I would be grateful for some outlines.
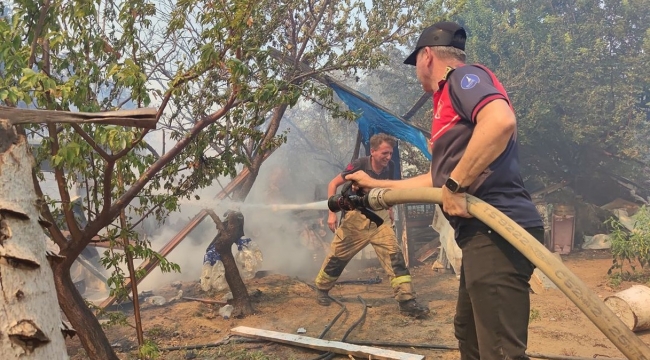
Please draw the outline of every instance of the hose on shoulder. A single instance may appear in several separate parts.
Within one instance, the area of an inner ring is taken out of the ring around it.
[[[602,332],[628,359],[639,360],[650,360],[650,347],[635,335],[587,286],[547,249],[537,240],[516,223],[491,205],[471,195],[467,195],[468,212],[501,235],[527,258],[555,284]],[[442,204],[442,190],[437,188],[386,189],[377,188],[369,192],[365,201],[372,210],[382,210],[394,205],[410,203],[431,203]]]

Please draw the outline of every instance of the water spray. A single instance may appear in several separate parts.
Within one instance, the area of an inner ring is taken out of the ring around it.
[[[276,211],[289,210],[328,210],[328,203],[327,199],[322,201],[299,204],[260,204],[240,203],[235,205],[240,208],[251,209],[259,209]]]
[[[327,199],[322,201],[314,202],[302,204],[280,204],[268,205],[273,211],[286,210],[327,210],[328,208],[327,203]]]

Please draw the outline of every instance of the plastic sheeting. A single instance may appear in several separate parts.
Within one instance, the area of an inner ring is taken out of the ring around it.
[[[409,124],[404,122],[394,115],[387,112],[358,97],[333,83],[329,84],[339,97],[348,107],[352,111],[361,115],[357,120],[358,126],[362,136],[362,142],[366,145],[372,135],[378,133],[385,133],[395,137],[400,140],[408,142],[416,147],[430,160],[431,156],[428,150],[428,141],[420,130]],[[370,101],[370,97],[363,95]]]

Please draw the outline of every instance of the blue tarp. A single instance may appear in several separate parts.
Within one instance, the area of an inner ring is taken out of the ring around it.
[[[404,122],[395,116],[359,98],[333,83],[329,84],[339,97],[348,107],[352,111],[361,115],[357,121],[362,137],[363,144],[368,144],[369,139],[373,134],[380,133],[385,133],[395,137],[400,140],[408,142],[416,147],[431,161],[431,155],[428,151],[428,144],[427,140],[420,130],[409,124]],[[370,97],[363,94],[369,101]]]

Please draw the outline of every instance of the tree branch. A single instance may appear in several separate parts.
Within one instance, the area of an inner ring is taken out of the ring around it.
[[[309,41],[312,37],[314,32],[321,20],[324,14],[330,3],[330,0],[325,0],[324,4],[322,5],[317,19],[314,19],[314,22],[307,33],[305,34],[305,38],[303,42],[299,51],[297,52],[295,60],[296,63],[300,62]]]
[[[241,104],[241,101],[236,100],[238,93],[234,90],[229,99],[220,110],[196,122],[188,134],[174,145],[168,152],[163,155],[146,170],[140,177],[123,195],[108,208],[101,210],[104,214],[92,221],[85,227],[81,237],[81,241],[77,242],[69,248],[70,253],[64,254],[73,258],[78,255],[92,237],[119,215],[120,210],[124,208],[145,186],[151,179],[190,144],[202,130],[222,117],[227,114],[230,109]]]
[[[107,160],[104,168],[103,191],[103,195],[104,199],[102,209],[95,221],[99,221],[101,219],[106,217],[109,212],[111,205],[112,186],[111,185],[114,167],[115,165],[115,161],[112,157],[111,159]]]
[[[156,159],[160,158],[160,155],[158,153],[149,143],[145,142],[143,143],[148,150],[149,150]]]
[[[138,138],[122,150],[112,156],[112,160],[116,160],[121,158],[125,156],[140,142],[141,142],[146,135],[149,131],[149,129],[144,129]]]
[[[69,193],[63,170],[59,167],[53,166],[55,178],[62,203],[62,208],[68,229],[74,240],[80,238],[81,234],[80,230],[75,220],[74,214],[72,210]],[[54,156],[59,152],[59,146],[58,137],[55,135],[50,138],[52,139],[51,146],[51,155]],[[53,123],[48,124],[48,132],[55,133],[56,129],[56,125]]]
[[[218,216],[214,211],[209,209],[205,209],[205,212],[212,218],[216,225],[217,230],[220,232],[226,231],[225,230],[225,226],[224,228],[223,223]]]
[[[109,154],[104,151],[101,147],[99,147],[96,143],[78,124],[72,123],[71,125],[76,132],[104,159],[107,160],[110,158]]]
[[[280,123],[283,116],[289,104],[283,104],[276,107],[275,109],[268,128],[261,142],[259,147],[263,148],[266,145],[274,138],[279,128]]]
[[[43,4],[41,7],[39,17],[37,23],[36,28],[33,33],[33,37],[32,42],[30,48],[30,56],[28,62],[27,67],[31,69],[35,63],[36,57],[36,46],[40,37],[45,24],[46,17],[50,7],[50,0],[44,0]]]

